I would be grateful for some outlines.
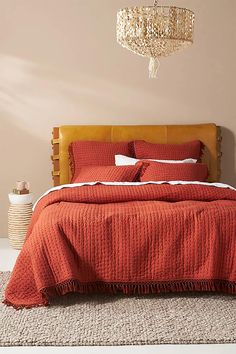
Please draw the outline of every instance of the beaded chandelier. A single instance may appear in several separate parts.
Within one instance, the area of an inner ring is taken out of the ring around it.
[[[166,57],[179,50],[190,46],[193,42],[194,20],[194,13],[188,9],[169,6],[158,6],[158,0],[155,0],[153,6],[138,6],[126,8],[119,10],[117,14],[117,41],[125,48],[141,56],[150,58],[149,69],[149,77],[153,78],[157,77],[157,73],[160,65],[159,58]]]

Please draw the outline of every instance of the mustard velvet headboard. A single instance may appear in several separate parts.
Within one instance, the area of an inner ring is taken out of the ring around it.
[[[114,126],[102,125],[98,126],[90,125],[66,125],[53,128],[53,135],[52,144],[53,152],[52,156],[53,166],[53,171],[52,173],[54,186],[64,184],[70,183],[71,176],[70,172],[68,156],[68,147],[71,142],[78,140],[88,140],[114,142],[122,141],[143,140],[154,143],[167,143],[178,144],[198,139],[204,144],[203,161],[208,164],[209,172],[209,181],[214,182],[219,181],[220,175],[220,164],[221,154],[220,145],[221,139],[220,128],[213,124],[200,124],[198,125],[128,125],[122,126],[118,125]]]

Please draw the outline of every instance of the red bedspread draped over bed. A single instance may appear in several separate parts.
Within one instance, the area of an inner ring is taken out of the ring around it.
[[[84,293],[99,291],[107,291],[113,293],[122,292],[126,294],[142,294],[172,291],[220,291],[232,294],[236,294],[236,192],[230,189],[196,185],[159,185],[150,184],[139,186],[109,186],[101,185],[66,188],[49,193],[37,204],[24,246],[18,258],[5,293],[5,303],[17,307],[28,307],[48,304],[50,297],[75,291]]]

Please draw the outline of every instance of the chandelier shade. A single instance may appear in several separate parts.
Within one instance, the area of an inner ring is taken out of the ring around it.
[[[166,57],[176,52],[189,46],[193,43],[194,21],[194,13],[190,10],[172,6],[158,6],[154,4],[154,6],[138,6],[126,8],[119,10],[117,14],[117,40],[120,45],[129,50],[141,56],[151,58],[150,64],[151,70],[154,73],[159,65],[158,59],[162,57]],[[153,70],[151,69],[154,64]]]

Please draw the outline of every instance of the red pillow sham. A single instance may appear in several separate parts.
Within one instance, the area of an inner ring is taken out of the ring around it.
[[[115,165],[115,154],[124,154],[131,157],[134,156],[133,147],[133,143],[125,142],[120,142],[114,143],[110,142],[90,141],[74,141],[69,146],[69,159],[72,177],[72,181],[77,174],[78,176],[79,168],[83,166],[106,166]]]
[[[187,163],[175,163],[177,164],[166,163],[152,162],[148,161],[149,165],[143,169],[142,174],[140,178],[141,182],[154,181],[198,181],[203,182],[207,180],[208,176],[208,169],[206,164],[200,163],[193,164]]]
[[[96,182],[94,181],[107,182],[134,182],[139,181],[142,170],[144,165],[146,165],[139,161],[136,165],[120,166],[85,166],[80,168],[77,176],[74,178],[73,183]]]
[[[134,150],[136,158],[141,159],[147,159],[170,160],[183,160],[189,158],[200,160],[201,155],[202,151],[202,144],[200,141],[197,140],[186,143],[180,144],[156,144],[150,143],[143,141],[134,141]]]

